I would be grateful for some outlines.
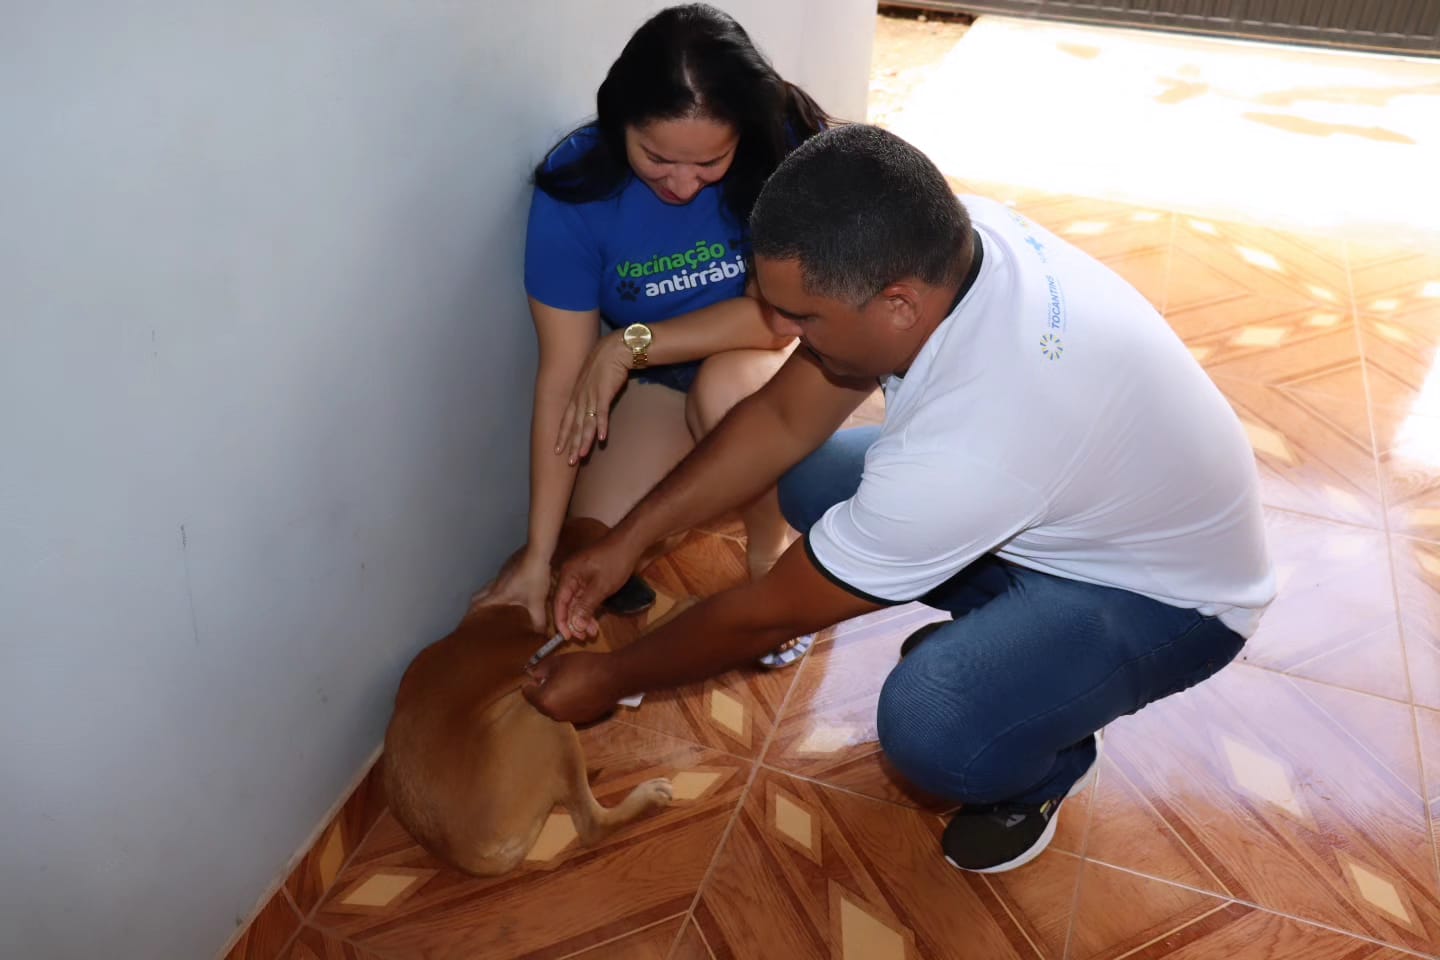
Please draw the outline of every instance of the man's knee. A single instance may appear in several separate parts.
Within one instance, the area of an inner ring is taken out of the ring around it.
[[[913,655],[889,673],[875,714],[878,737],[887,760],[904,778],[923,790],[959,803],[989,803],[1014,791],[1011,763],[1002,747],[1005,732],[995,724],[1002,719],[986,711],[977,692],[940,679]]]
[[[942,796],[960,799],[971,763],[986,747],[979,725],[969,721],[968,697],[965,691],[942,686],[932,674],[917,667],[912,656],[893,669],[883,686],[877,707],[877,729],[880,745],[890,763],[908,780],[924,789]]]
[[[812,498],[806,495],[811,486],[807,485],[804,468],[807,463],[803,461],[782,476],[777,485],[777,494],[782,515],[789,526],[803,534],[823,515],[824,510],[817,510]]]
[[[866,451],[878,436],[879,428],[861,427],[839,432],[789,470],[779,481],[778,488],[781,511],[790,527],[802,533],[808,531],[832,506],[853,496],[859,487]]]

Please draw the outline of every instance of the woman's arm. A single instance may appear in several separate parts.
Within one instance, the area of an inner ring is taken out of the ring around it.
[[[530,505],[527,544],[511,556],[497,576],[472,599],[472,606],[518,604],[525,607],[537,632],[545,629],[552,559],[567,512],[577,470],[555,448],[556,429],[570,399],[575,380],[598,336],[599,311],[567,311],[549,307],[531,299],[531,311],[539,339],[539,368],[536,376],[530,443]]]
[[[670,364],[702,359],[729,350],[750,348],[776,350],[788,345],[792,338],[777,336],[766,320],[764,303],[755,292],[753,283],[747,286],[746,295],[722,301],[651,326],[653,341],[648,351],[650,365]],[[610,351],[626,366],[630,366],[631,353],[621,339],[622,330],[616,330],[602,339],[599,349]]]
[[[557,435],[578,378],[599,336],[600,317],[598,310],[577,312],[553,308],[530,298],[530,308],[539,339],[539,362],[535,386],[530,445],[530,501],[528,553],[534,563],[549,566],[567,511],[576,476],[576,467],[557,452]]]

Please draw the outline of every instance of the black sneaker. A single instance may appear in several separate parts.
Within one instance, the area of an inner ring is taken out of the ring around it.
[[[1096,734],[1096,759],[1065,796],[1036,805],[1011,803],[980,804],[965,806],[953,816],[942,837],[941,846],[947,861],[959,869],[981,873],[999,873],[1019,868],[1037,858],[1050,844],[1058,825],[1058,813],[1065,800],[1083,791],[1095,774],[1103,739]]]
[[[619,616],[634,616],[651,608],[656,600],[656,593],[640,576],[632,576],[623,586],[603,602],[603,606],[607,611]]]
[[[901,646],[899,655],[902,660],[912,652],[921,643],[940,628],[947,626],[954,622],[953,620],[944,620],[925,624],[908,636]]]

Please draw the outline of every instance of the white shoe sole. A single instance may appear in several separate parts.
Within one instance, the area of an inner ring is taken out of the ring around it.
[[[990,874],[1008,872],[1026,865],[1040,856],[1053,840],[1063,808],[1063,800],[1061,807],[1049,821],[1044,831],[1033,845],[1017,857],[1004,863],[985,868],[968,868],[962,867],[946,855],[945,859],[952,867],[967,872]],[[1096,739],[1096,757],[1089,768],[1067,793],[1065,799],[1073,797],[1084,791],[1097,776],[1104,740],[1102,731],[1095,733]]]
[[[795,663],[805,655],[813,645],[815,638],[815,634],[808,634],[797,639],[794,645],[784,650],[767,653],[758,659],[759,665],[770,670],[781,669]]]

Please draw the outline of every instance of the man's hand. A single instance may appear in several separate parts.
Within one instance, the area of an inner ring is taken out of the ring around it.
[[[539,711],[555,720],[574,723],[584,723],[600,718],[614,709],[623,692],[611,667],[611,654],[574,653],[547,658],[528,671],[533,681],[522,688],[522,694]]]
[[[561,568],[554,603],[554,612],[556,628],[568,639],[588,639],[598,635],[596,613],[602,603],[624,584],[631,576],[640,554],[612,531],[609,535],[571,557]]]

